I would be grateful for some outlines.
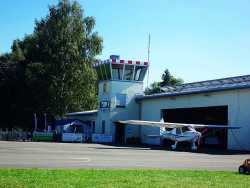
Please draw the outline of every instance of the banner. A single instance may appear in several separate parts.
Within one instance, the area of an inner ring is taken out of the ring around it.
[[[83,134],[77,133],[63,133],[62,136],[62,141],[65,142],[82,142],[83,140]]]
[[[53,133],[49,132],[33,132],[32,142],[33,141],[53,141]]]
[[[112,136],[108,135],[100,134],[92,134],[92,142],[97,143],[111,143],[112,141]]]

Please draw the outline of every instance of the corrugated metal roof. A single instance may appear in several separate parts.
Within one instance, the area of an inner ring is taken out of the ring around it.
[[[203,81],[183,84],[178,86],[162,87],[162,90],[166,92],[150,95],[143,95],[136,97],[137,102],[138,101],[146,99],[150,99],[154,98],[165,97],[177,96],[195,94],[213,92],[217,92],[221,91],[230,90],[241,89],[250,88],[250,75],[244,75],[246,76],[241,76],[225,78],[212,80]]]
[[[80,116],[89,115],[96,115],[98,112],[98,110],[93,110],[89,111],[85,111],[77,112],[67,113],[66,116],[73,116],[82,115]]]

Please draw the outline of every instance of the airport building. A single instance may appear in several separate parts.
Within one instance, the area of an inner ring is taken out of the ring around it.
[[[148,62],[122,60],[117,56],[112,56],[107,60],[97,62],[94,66],[97,72],[99,79],[99,90],[98,94],[99,102],[99,109],[92,111],[68,113],[67,117],[89,122],[92,126],[92,136],[94,142],[139,143],[158,145],[164,144],[164,141],[157,137],[153,138],[146,135],[155,134],[160,135],[160,128],[155,127],[137,126],[125,125],[127,126],[116,126],[115,122],[119,120],[136,120],[159,121],[163,118],[165,122],[203,124],[237,126],[242,127],[236,130],[218,129],[206,129],[200,130],[204,136],[202,139],[202,146],[234,150],[250,150],[250,75],[219,79],[184,84],[179,86],[162,88],[165,92],[160,94],[144,95],[143,81],[148,68]]]

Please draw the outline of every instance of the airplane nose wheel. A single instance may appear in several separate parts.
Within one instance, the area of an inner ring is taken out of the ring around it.
[[[196,145],[194,141],[192,144],[191,150],[193,151],[197,151],[198,147]]]
[[[175,144],[171,145],[171,149],[174,150],[176,150],[178,142],[176,140]]]
[[[200,134],[199,134],[197,139],[197,143],[196,150],[197,152],[200,148],[201,143],[201,139],[202,135]]]
[[[176,146],[175,145],[171,145],[171,150],[176,150]]]

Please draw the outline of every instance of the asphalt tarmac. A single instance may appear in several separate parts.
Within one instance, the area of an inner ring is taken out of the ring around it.
[[[245,159],[250,157],[250,154],[214,154],[198,153],[174,151],[168,151],[161,148],[137,147],[123,147],[95,144],[65,143],[54,143],[32,142],[12,142],[0,141],[0,168],[8,167],[9,168],[121,168],[125,169],[132,168],[152,168],[175,169],[193,169],[216,170],[224,170],[237,171],[238,167],[243,161]]]

